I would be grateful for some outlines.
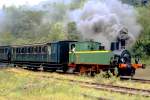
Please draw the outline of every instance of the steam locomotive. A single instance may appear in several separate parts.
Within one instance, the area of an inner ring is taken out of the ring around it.
[[[118,43],[120,42],[112,42],[111,45],[111,49],[109,50],[105,50],[105,48],[101,43],[92,41],[58,41],[56,42],[39,44],[25,45],[2,46],[0,46],[0,62],[13,64],[17,66],[26,66],[30,69],[34,69],[43,68],[43,70],[53,70],[51,71],[61,70],[65,72],[80,72],[81,74],[86,73],[99,73],[102,71],[109,71],[113,73],[113,75],[123,76],[125,75],[130,76],[135,74],[135,70],[138,68],[144,68],[143,64],[140,64],[137,62],[134,64],[131,63],[131,55],[129,51],[123,48],[124,47]]]

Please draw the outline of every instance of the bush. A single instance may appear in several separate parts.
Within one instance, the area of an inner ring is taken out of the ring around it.
[[[140,35],[138,40],[133,47],[132,52],[133,50],[134,56],[139,56],[143,58],[147,58],[150,57],[150,17],[149,19],[150,15],[150,11],[149,13],[150,5],[147,6],[137,7],[137,9],[139,13],[138,19],[140,24],[142,25],[143,29],[141,32],[141,35]]]

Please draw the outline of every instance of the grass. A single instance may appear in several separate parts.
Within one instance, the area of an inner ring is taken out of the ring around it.
[[[115,77],[116,76],[111,76],[111,77],[107,79],[103,77],[102,78],[102,74],[100,74],[96,75],[96,77],[94,79],[94,81],[98,83],[98,82],[108,84],[114,84],[112,85],[127,87],[132,88],[143,89],[150,90],[150,84],[146,83],[133,82],[132,80],[121,81],[120,79]]]
[[[61,81],[50,78],[43,77],[43,75],[48,76],[52,76],[66,78],[75,78],[78,80],[85,80],[89,79],[89,81],[93,81],[95,80],[87,77],[86,77],[74,76],[67,76],[54,73],[53,73],[33,72],[21,69],[7,68],[9,69],[1,69],[0,72],[0,100],[44,100],[94,100],[94,98],[87,98],[82,95],[83,94],[85,94],[97,97],[104,97],[109,99],[122,100],[123,97],[124,99],[125,100],[146,100],[150,99],[150,98],[148,98],[140,96],[134,96],[124,95],[117,93],[113,93],[105,91],[99,91],[92,89],[83,88],[78,85],[80,84],[74,83],[70,83],[66,81]]]
[[[140,59],[139,63],[144,64],[146,64],[146,67],[149,68],[150,68],[150,57],[146,57],[141,59]],[[135,63],[135,58],[133,58],[132,61],[132,63]]]
[[[84,75],[80,76],[72,75],[60,74],[56,73],[44,72],[37,72],[29,71],[21,69],[17,69],[11,68],[12,69],[8,69],[6,70],[10,73],[14,73],[18,75],[26,75],[31,74],[31,76],[38,77],[42,77],[43,79],[47,79],[47,78],[44,78],[45,76],[50,77],[59,78],[66,79],[70,79],[82,81],[94,82],[101,83],[110,84],[117,85],[121,86],[132,87],[140,89],[150,89],[150,84],[144,84],[137,82],[133,82],[129,80],[130,81],[125,81],[123,82],[119,80],[119,79],[115,77],[107,78],[102,77],[105,73],[97,74],[94,78],[88,77]],[[49,79],[50,79],[49,77],[48,80]]]
[[[147,65],[148,68],[150,68],[150,56],[149,58],[145,59],[147,58],[141,60],[142,63]]]

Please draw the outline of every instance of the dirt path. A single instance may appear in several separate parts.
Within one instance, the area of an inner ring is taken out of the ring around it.
[[[137,69],[136,72],[135,76],[133,77],[138,78],[146,79],[150,80],[150,66],[147,67],[149,68],[143,69]]]

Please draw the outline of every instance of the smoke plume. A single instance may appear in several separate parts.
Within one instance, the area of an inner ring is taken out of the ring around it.
[[[0,27],[0,32],[2,32],[3,26],[2,28],[3,24],[5,15],[3,11],[0,9],[0,25],[1,29]]]
[[[117,0],[89,0],[83,7],[83,8],[75,10],[70,13],[71,20],[75,21],[77,24],[78,29],[81,33],[84,39],[91,39],[100,42],[104,45],[105,45],[108,50],[110,46],[110,42],[115,41],[120,32],[123,28],[127,28],[128,30],[128,34],[130,38],[130,44],[134,43],[135,40],[138,36],[140,32],[141,28],[141,27],[137,22],[137,18],[136,18],[138,13],[135,11],[134,7],[126,4],[123,4],[121,1]]]

